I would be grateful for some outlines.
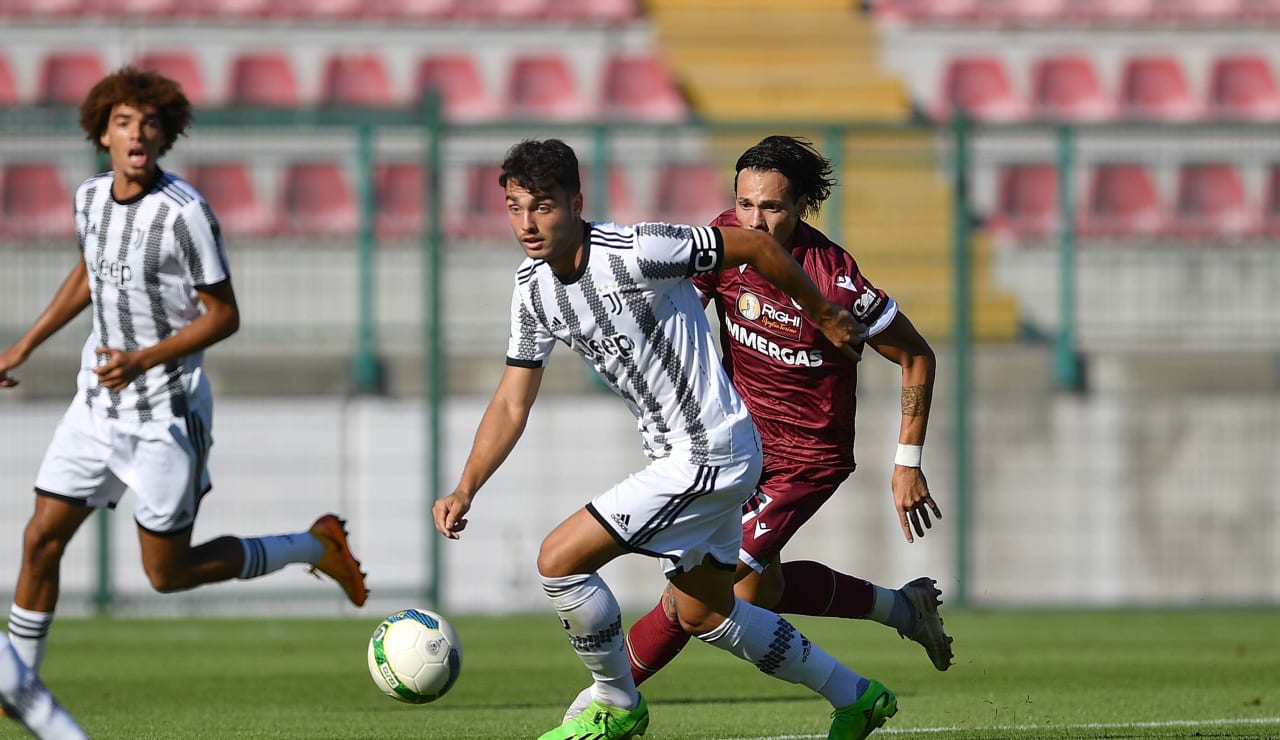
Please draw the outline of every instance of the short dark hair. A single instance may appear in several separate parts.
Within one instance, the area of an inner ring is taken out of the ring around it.
[[[798,200],[803,195],[806,199],[806,205],[801,217],[817,215],[823,202],[829,198],[832,186],[836,184],[830,160],[822,156],[810,141],[802,138],[772,134],[745,151],[735,163],[735,188],[737,174],[744,169],[779,172],[789,181],[793,197]]]
[[[572,148],[559,139],[552,138],[543,140],[526,139],[511,147],[505,156],[498,182],[504,189],[510,180],[533,193],[547,195],[560,186],[570,196],[579,194],[581,187],[578,159]]]
[[[178,137],[183,134],[193,117],[191,104],[178,83],[151,70],[142,70],[130,65],[122,68],[104,78],[95,84],[80,107],[80,124],[86,135],[99,151],[105,151],[100,139],[107,126],[112,109],[117,105],[151,106],[156,109],[165,139],[158,153],[162,155],[170,149]]]

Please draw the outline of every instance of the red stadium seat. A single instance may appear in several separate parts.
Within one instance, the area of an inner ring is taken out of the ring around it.
[[[1060,226],[1059,174],[1054,165],[1047,163],[1025,163],[1007,166],[1000,171],[995,211],[988,222],[988,226],[996,237],[1017,241],[1043,239],[1054,236]]]
[[[139,17],[156,17],[160,18],[176,16],[182,13],[185,4],[177,0],[100,0],[94,8],[106,14],[114,16],[119,15]]]
[[[1074,121],[1097,121],[1109,119],[1116,113],[1113,100],[1103,89],[1090,58],[1080,54],[1065,54],[1039,59],[1032,68],[1032,109],[1035,116],[1044,119]]]
[[[594,108],[582,94],[568,59],[558,54],[536,54],[516,57],[511,64],[507,98],[508,113],[515,118],[554,120],[579,120],[590,117],[594,112]]]
[[[46,104],[63,105],[79,105],[93,86],[104,77],[106,73],[102,62],[95,51],[78,52],[53,53],[45,57],[41,67],[38,97],[38,102]]]
[[[1185,121],[1197,118],[1202,112],[1177,59],[1171,56],[1139,56],[1128,59],[1123,68],[1120,98],[1122,113],[1128,117],[1146,119],[1172,121]]]
[[[1162,5],[1165,11],[1179,21],[1198,23],[1211,22],[1241,22],[1247,18],[1248,0],[1162,0]]]
[[[1245,190],[1240,174],[1233,165],[1222,163],[1182,164],[1179,174],[1175,228],[1180,237],[1196,239],[1222,237],[1240,238],[1253,234],[1257,228],[1257,222],[1246,201]]]
[[[87,11],[89,4],[88,0],[19,0],[13,3],[14,7],[5,14],[8,15],[24,15],[38,17],[55,17],[77,15]]]
[[[1157,0],[1086,0],[1081,3],[1083,12],[1092,21],[1105,24],[1124,24],[1145,25],[1153,23],[1162,17],[1159,11]]]
[[[1119,163],[1099,165],[1091,173],[1088,196],[1080,230],[1083,235],[1097,237],[1150,237],[1160,235],[1168,227],[1168,217],[1160,203],[1154,179],[1146,167],[1140,164]]]
[[[9,238],[28,240],[71,237],[75,231],[71,194],[55,164],[43,162],[8,164],[0,178],[0,233]]]
[[[323,77],[322,101],[328,105],[370,107],[389,107],[395,105],[389,77],[380,57],[374,54],[342,55],[331,57],[326,61]]]
[[[186,51],[149,52],[135,59],[133,64],[143,70],[154,70],[164,76],[177,82],[190,102],[198,107],[208,102],[202,75],[196,59]]]
[[[467,0],[456,5],[454,9],[454,17],[490,22],[519,21],[523,20],[540,19],[545,15],[547,8],[554,0]]]
[[[598,202],[594,188],[595,172],[590,169],[583,169],[581,186],[585,201],[584,211],[594,220],[605,220],[623,224],[632,224],[646,217],[637,207],[634,201],[630,181],[623,166],[614,163],[607,168],[607,191],[605,207],[597,208]]]
[[[691,163],[667,163],[659,167],[656,194],[656,219],[670,223],[700,225],[707,223],[732,203],[732,181],[729,175],[711,163],[695,162]]]
[[[948,62],[945,69],[941,95],[935,106],[934,115],[937,120],[948,120],[956,110],[963,109],[976,120],[990,122],[1008,122],[1023,118],[1026,113],[1025,105],[1015,93],[1009,79],[1004,65],[999,58],[991,56],[970,56],[954,58]]]
[[[1273,239],[1280,239],[1280,164],[1272,164],[1268,171],[1265,198],[1263,206],[1263,228],[1266,235]]]
[[[349,19],[375,15],[371,9],[374,5],[364,0],[274,0],[269,13],[273,16],[296,19]]]
[[[947,24],[973,21],[979,16],[979,0],[895,0],[884,10],[892,16],[914,23],[938,23]]]
[[[1070,0],[977,0],[977,14],[984,22],[1000,25],[1012,25],[1053,23],[1066,19],[1069,15]]]
[[[285,167],[281,196],[281,229],[283,233],[295,236],[320,237],[353,237],[358,227],[359,209],[352,188],[340,165],[334,162],[308,162],[291,164]]]
[[[434,90],[440,95],[443,114],[452,121],[469,122],[492,120],[499,116],[501,108],[488,90],[474,59],[469,55],[463,53],[432,56],[421,59],[417,65],[414,87],[416,99],[420,101],[425,91]]]
[[[209,16],[224,18],[257,18],[270,15],[273,9],[273,0],[195,0],[191,3],[193,12]]]
[[[410,162],[378,165],[374,174],[375,202],[375,232],[380,239],[392,239],[413,237],[422,234],[425,224],[425,201],[427,190],[426,174],[421,164]]]
[[[203,162],[188,168],[185,177],[208,202],[224,233],[230,236],[260,237],[272,234],[275,229],[272,212],[259,198],[250,172],[244,163],[236,161]]]
[[[463,0],[384,0],[383,7],[383,12],[389,19],[396,20],[420,21],[427,20],[443,20],[452,18]]]
[[[446,230],[452,237],[497,239],[505,236],[510,237],[512,232],[509,224],[504,191],[498,184],[498,176],[501,171],[500,165],[481,164],[469,166],[465,175],[465,187],[462,204],[447,209],[450,215],[446,223]]]
[[[17,105],[20,101],[20,94],[8,61],[6,57],[0,55],[0,106],[10,106]]]
[[[560,21],[572,23],[599,23],[618,24],[627,23],[638,19],[641,15],[637,0],[557,0],[549,3],[546,12],[548,21]]]
[[[232,65],[230,87],[230,102],[235,105],[284,108],[297,107],[300,103],[300,94],[290,59],[285,53],[268,53],[245,54],[234,58]]]
[[[1211,113],[1219,118],[1261,120],[1280,120],[1280,92],[1271,65],[1266,57],[1259,54],[1241,54],[1220,57],[1214,60],[1211,68],[1209,88],[1209,104]]]
[[[650,54],[638,55],[610,55],[605,65],[602,99],[602,114],[609,117],[631,120],[662,121],[680,121],[688,116],[688,108],[670,72],[658,58]]]

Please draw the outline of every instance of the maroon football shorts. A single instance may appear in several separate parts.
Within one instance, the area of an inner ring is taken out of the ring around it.
[[[762,572],[777,556],[802,525],[812,517],[853,471],[853,467],[794,461],[766,453],[761,479],[757,490],[743,506],[743,531],[740,559],[758,572]]]

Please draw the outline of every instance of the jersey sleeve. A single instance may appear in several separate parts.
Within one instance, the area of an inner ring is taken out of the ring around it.
[[[208,204],[201,199],[196,199],[181,209],[175,218],[173,229],[178,254],[188,273],[193,285],[198,288],[218,284],[230,278],[230,269],[219,224]]]
[[[835,270],[835,284],[840,295],[845,299],[838,302],[848,309],[860,323],[867,327],[866,336],[874,336],[886,329],[898,312],[898,307],[895,301],[882,290],[874,286],[860,271],[855,259],[849,254],[841,250],[840,264]]]
[[[724,256],[723,238],[718,227],[700,227],[659,223],[642,223],[637,225],[637,256],[642,274],[649,280],[678,282],[701,274],[717,272],[723,264]]]
[[[506,364],[510,366],[529,368],[541,368],[546,366],[555,343],[555,339],[546,326],[525,301],[521,290],[518,285],[513,291],[510,316],[511,322]]]

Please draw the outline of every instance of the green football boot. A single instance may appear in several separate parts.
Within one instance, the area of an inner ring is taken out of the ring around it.
[[[539,740],[624,740],[643,736],[649,726],[649,712],[645,701],[642,696],[637,706],[630,711],[604,705],[598,701],[593,701],[579,714],[555,729],[540,736]]]
[[[896,698],[893,692],[877,681],[871,680],[867,689],[858,701],[851,705],[835,710],[832,714],[832,723],[827,740],[862,740],[884,724],[886,720],[896,714],[897,710]]]

